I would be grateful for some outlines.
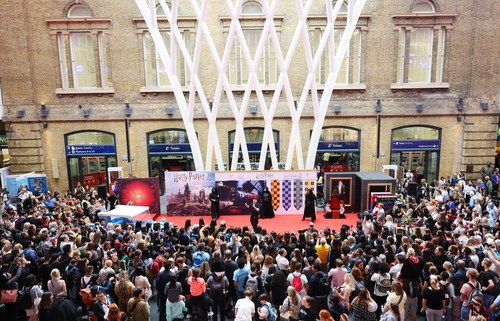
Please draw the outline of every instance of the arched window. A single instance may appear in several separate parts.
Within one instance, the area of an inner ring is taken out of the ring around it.
[[[244,15],[258,15],[263,14],[262,8],[261,7],[257,2],[251,1],[249,2],[248,2],[243,5],[241,14]]]
[[[317,163],[321,165],[322,169],[321,172],[350,172],[359,170],[360,160],[360,130],[354,128],[342,127],[325,127],[322,131],[318,145],[317,154]]]
[[[451,29],[455,15],[451,14],[444,14],[436,15],[437,8],[434,2],[430,0],[415,0],[409,8],[411,15],[404,13],[400,15],[394,15],[393,19],[398,27],[399,31],[398,67],[396,84],[391,87],[394,89],[417,88],[423,87],[447,88],[450,86],[443,81],[445,63],[445,56],[446,34]]]
[[[412,13],[435,13],[435,9],[434,5],[431,1],[425,0],[418,0],[414,2],[412,8]]]
[[[392,129],[391,156],[391,164],[401,166],[408,170],[414,171],[414,174],[418,174],[418,179],[424,178],[429,182],[439,174],[440,145],[441,129],[437,127],[427,126],[407,126]]]
[[[258,2],[250,1],[243,4],[240,21],[245,39],[252,58],[256,55],[257,49],[263,30],[265,20],[262,8]],[[250,69],[244,56],[240,42],[236,35],[228,66],[228,73],[230,82],[235,85],[244,85],[249,81]],[[263,50],[261,60],[258,67],[257,74],[259,81],[262,85],[271,85],[277,83],[278,67],[276,57],[275,48],[269,35],[265,48]]]
[[[56,90],[56,94],[74,94],[80,91],[87,93],[90,91],[112,93],[111,71],[109,55],[109,33],[110,19],[95,17],[94,13],[88,5],[80,3],[76,3],[69,6],[64,14],[66,15],[65,23],[61,23],[60,18],[56,19],[48,19],[49,24],[53,24],[50,29],[57,32],[57,44],[59,56],[59,66],[61,78],[61,87]],[[95,19],[85,21],[83,24],[81,19],[90,17]]]
[[[115,134],[102,131],[81,131],[65,134],[65,141],[67,165],[70,191],[74,191],[78,183],[95,188],[102,187],[106,188],[108,179],[107,172],[108,167],[117,167],[115,139]]]
[[[69,9],[67,13],[67,17],[69,18],[73,18],[90,17],[93,15],[91,10],[87,5],[79,3],[72,5]]]

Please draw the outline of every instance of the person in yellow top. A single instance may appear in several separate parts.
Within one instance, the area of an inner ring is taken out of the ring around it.
[[[323,272],[326,272],[327,270],[328,257],[330,249],[330,245],[328,245],[325,238],[322,230],[320,230],[320,233],[318,239],[317,237],[317,242],[315,248],[319,259],[320,259]]]

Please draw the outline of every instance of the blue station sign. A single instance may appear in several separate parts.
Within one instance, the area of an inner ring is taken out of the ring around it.
[[[392,140],[392,151],[400,151],[421,150],[440,150],[440,140]]]
[[[190,144],[149,144],[148,147],[148,152],[151,154],[191,154],[191,149]]]
[[[354,152],[359,151],[359,141],[320,141],[318,144],[318,149],[317,147],[318,152],[340,151],[352,151]]]
[[[253,142],[249,143],[247,141],[247,148],[249,152],[260,152],[262,147],[262,143],[257,143]],[[234,148],[234,143],[230,143],[229,148],[230,146],[230,151],[232,152]],[[279,148],[278,143],[275,143],[275,148],[278,152]]]
[[[67,145],[66,148],[66,154],[69,156],[75,156],[96,155],[116,155],[116,147],[113,145]]]

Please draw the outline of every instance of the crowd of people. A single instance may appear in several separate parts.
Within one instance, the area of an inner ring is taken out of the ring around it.
[[[498,321],[500,301],[500,243],[498,210],[495,200],[499,184],[487,184],[488,178],[473,181],[454,175],[428,184],[423,178],[418,181],[418,193],[413,197],[404,195],[408,181],[397,184],[402,197],[391,208],[377,203],[371,212],[361,214],[357,226],[344,226],[338,231],[327,228],[317,230],[312,221],[307,229],[282,233],[265,230],[258,225],[247,227],[228,226],[216,216],[208,225],[201,219],[195,223],[187,219],[184,226],[172,225],[166,222],[125,224],[107,223],[99,218],[99,212],[116,204],[116,198],[100,199],[95,190],[82,188],[74,193],[29,192],[21,185],[17,204],[10,204],[11,196],[3,197],[3,211],[0,229],[1,250],[0,309],[6,320],[55,321],[85,319],[103,321],[129,320],[138,321],[151,320],[150,303],[156,302],[160,321],[200,320],[233,318],[237,321],[311,321],[354,320],[415,321],[420,313],[430,320]]]

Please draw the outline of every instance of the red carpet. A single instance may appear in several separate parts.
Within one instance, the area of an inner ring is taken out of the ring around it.
[[[272,219],[260,219],[258,224],[269,232],[274,231],[280,233],[291,231],[296,231],[308,228],[310,221],[309,217],[304,221],[302,221],[302,215],[296,214],[298,215],[277,215]],[[356,214],[347,214],[345,219],[325,219],[322,212],[318,212],[316,216],[315,227],[317,229],[324,229],[328,227],[333,230],[334,229],[338,232],[343,224],[355,226],[358,219]],[[206,216],[169,216],[165,214],[160,214],[154,221],[160,221],[163,219],[168,222],[183,227],[186,219],[191,219],[192,225],[197,224],[200,218],[203,217],[206,224],[210,223],[212,217]],[[237,227],[250,226],[250,220],[248,215],[232,215],[230,216],[221,216],[218,222],[225,220],[228,227],[232,226]],[[152,220],[154,216],[145,214],[135,217],[136,220]]]

